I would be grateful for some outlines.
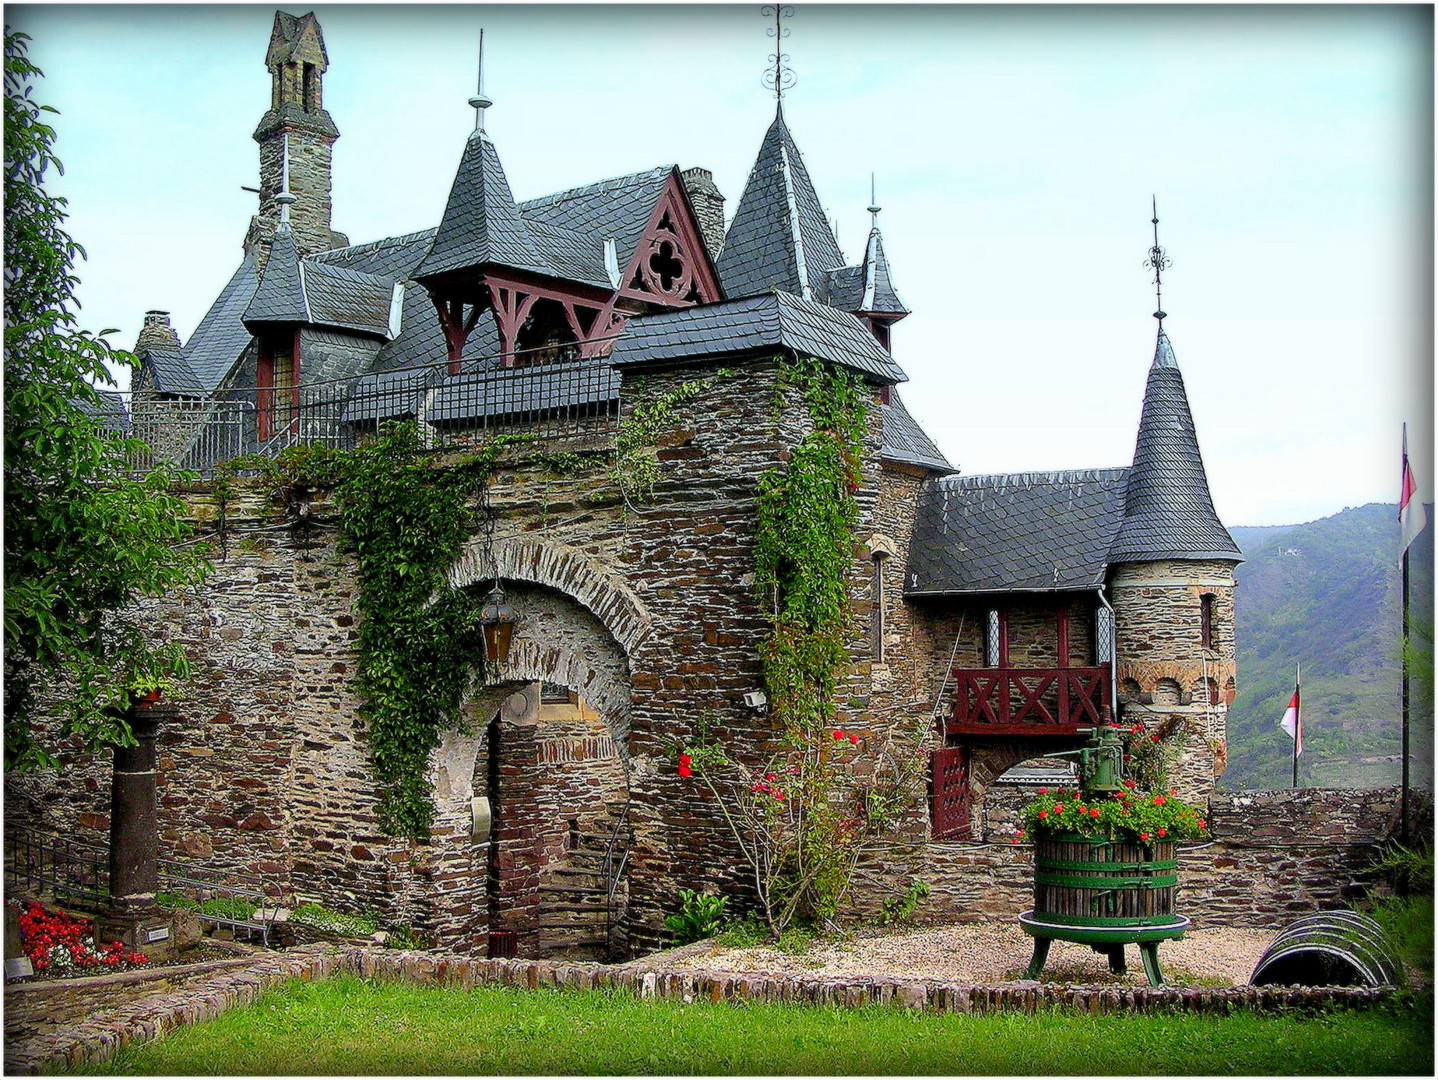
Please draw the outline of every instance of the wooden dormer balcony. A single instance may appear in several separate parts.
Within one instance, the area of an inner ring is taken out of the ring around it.
[[[1110,670],[1107,664],[1095,667],[1022,668],[996,667],[952,670],[955,686],[952,707],[945,729],[947,735],[1048,736],[1080,734],[1079,729],[1097,726],[1105,708],[1112,708]]]

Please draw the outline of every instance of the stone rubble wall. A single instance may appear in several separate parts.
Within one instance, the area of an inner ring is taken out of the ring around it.
[[[1181,844],[1179,910],[1199,924],[1281,927],[1305,914],[1347,906],[1376,880],[1370,869],[1397,829],[1398,790],[1300,789],[1213,794],[1208,805],[1212,841]],[[935,921],[1010,918],[1032,906],[1032,847],[1011,842],[1021,823],[1020,811],[1037,792],[1003,784],[989,791],[976,840],[929,844],[922,877],[932,885],[931,897],[919,908],[921,917]],[[1432,801],[1414,800],[1413,828],[1418,835],[1433,837]]]

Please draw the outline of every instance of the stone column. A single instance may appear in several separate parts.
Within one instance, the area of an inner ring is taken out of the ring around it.
[[[127,714],[136,742],[134,746],[114,747],[110,837],[110,908],[97,922],[98,943],[119,939],[157,959],[172,953],[170,918],[157,906],[159,845],[156,782],[156,736],[160,721],[175,717],[179,710],[169,705],[135,705]]]

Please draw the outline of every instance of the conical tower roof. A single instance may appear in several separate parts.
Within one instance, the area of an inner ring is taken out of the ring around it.
[[[776,288],[809,299],[821,298],[826,292],[826,275],[845,264],[800,154],[779,110],[766,134],[729,229],[716,267],[726,294],[731,299],[760,295]]]
[[[495,147],[481,127],[470,135],[441,221],[430,248],[413,274],[417,279],[492,264],[549,274],[555,273],[536,246],[515,203]]]
[[[250,303],[243,314],[242,321],[247,327],[253,323],[304,323],[310,321],[295,239],[288,221],[282,220],[276,230],[260,282]]]
[[[864,313],[880,314],[907,315],[909,311],[895,291],[893,286],[888,262],[884,252],[880,230],[876,223],[871,229],[862,266],[862,281],[863,289],[857,310]]]
[[[1123,519],[1109,552],[1109,564],[1170,559],[1217,559],[1241,561],[1243,555],[1215,513],[1182,377],[1166,333],[1160,328],[1154,359],[1148,376],[1133,465],[1127,482]]]

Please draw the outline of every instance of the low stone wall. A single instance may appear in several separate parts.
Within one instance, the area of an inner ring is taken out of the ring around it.
[[[1039,1012],[1060,1008],[1091,1015],[1119,1012],[1227,1014],[1237,1012],[1285,1012],[1374,1005],[1395,995],[1394,988],[1286,987],[1179,988],[1173,987],[1089,987],[1021,982],[993,985],[879,978],[854,980],[756,976],[646,967],[641,961],[619,966],[527,960],[477,960],[454,954],[410,953],[360,947],[308,946],[260,959],[242,970],[229,970],[154,992],[30,1040],[13,1040],[7,1030],[5,1069],[7,1076],[78,1067],[110,1060],[121,1046],[152,1041],[185,1024],[212,1019],[233,1007],[252,1003],[263,993],[293,978],[313,980],[345,974],[465,989],[491,985],[533,990],[555,988],[628,992],[643,998],[695,1002],[747,1001],[857,1008],[877,1003],[935,1013]]]
[[[1338,907],[1362,895],[1374,879],[1371,868],[1384,846],[1397,835],[1399,791],[1392,789],[1300,789],[1213,794],[1208,809],[1212,841],[1183,844],[1180,850],[1180,909],[1200,926],[1205,922],[1245,926],[1280,926],[1303,914]],[[1020,825],[1020,810],[1036,793],[1015,787],[996,786],[985,799],[978,840],[930,844],[922,873],[933,891],[919,912],[924,919],[970,921],[1013,915],[1032,906],[1032,857],[1030,845],[1011,842]],[[1412,802],[1410,821],[1414,834],[1433,840],[1432,796],[1420,793]]]

